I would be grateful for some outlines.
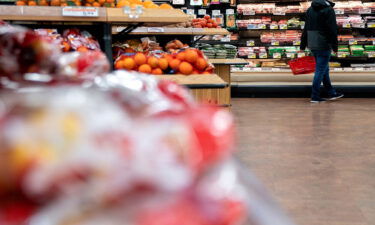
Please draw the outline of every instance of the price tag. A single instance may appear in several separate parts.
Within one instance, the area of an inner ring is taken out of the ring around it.
[[[340,9],[336,9],[334,10],[336,15],[343,15],[344,14],[344,10]]]
[[[369,27],[367,28],[375,28],[375,23],[370,23],[366,25]]]
[[[358,44],[357,40],[351,39],[349,41],[349,45],[357,45]]]
[[[273,40],[271,42],[272,47],[273,46],[279,46],[280,45],[279,41]]]
[[[97,17],[99,16],[98,9],[97,7],[81,7],[71,6],[67,6],[62,8],[62,16],[71,17]]]
[[[255,11],[251,10],[246,10],[248,11],[243,11],[243,15],[255,15]]]
[[[252,59],[256,59],[256,53],[249,53],[248,58]]]
[[[270,27],[271,30],[274,30],[279,29],[278,25],[276,24],[271,24]]]
[[[286,30],[288,28],[287,25],[288,24],[280,24],[279,27],[279,29]]]
[[[286,57],[289,58],[295,58],[295,53],[286,53]]]
[[[275,59],[280,59],[281,57],[281,53],[273,53],[272,57]]]
[[[303,52],[299,53],[297,55],[298,58],[305,57],[307,55]]]
[[[348,67],[344,68],[344,71],[353,71],[353,68],[349,68]]]
[[[267,59],[268,57],[267,53],[259,53],[259,58],[263,59]]]
[[[148,29],[147,27],[147,32],[152,33],[164,33],[165,32],[164,28],[158,27],[149,27]]]
[[[234,9],[227,9],[226,12],[227,15],[234,14]]]
[[[337,55],[338,58],[346,58],[348,54],[349,53],[343,52],[338,52]]]
[[[187,9],[186,12],[188,15],[195,15],[195,10],[193,9]]]
[[[174,5],[184,5],[185,3],[185,1],[183,0],[173,0],[172,3]]]
[[[270,70],[275,71],[281,71],[281,69],[279,68],[273,68]]]
[[[205,16],[206,14],[206,9],[199,9],[198,11],[198,15]]]
[[[351,24],[349,23],[343,23],[343,28],[351,28]]]
[[[355,71],[364,71],[364,68],[362,67],[357,67],[359,68],[354,68]]]
[[[230,36],[228,35],[220,39],[221,42],[230,42]]]
[[[220,10],[212,10],[212,14],[213,16],[217,16],[221,14]]]
[[[248,40],[250,41],[246,41],[246,46],[255,46],[255,41],[253,40]]]
[[[258,27],[258,29],[266,29],[266,27],[267,29],[266,24],[259,24]]]
[[[344,69],[340,68],[335,68],[332,70],[337,71],[342,71]]]
[[[293,43],[294,46],[299,46],[301,43],[301,41],[299,40],[294,40]]]
[[[368,52],[368,57],[371,58],[375,58],[375,52]]]
[[[284,16],[285,15],[285,11],[279,10],[277,10],[273,12],[273,16],[274,15]]]
[[[253,69],[255,70],[253,71],[262,71],[264,69],[257,67]]]
[[[357,28],[365,28],[365,24],[363,23],[358,23],[356,24],[352,24],[352,27]]]
[[[371,8],[362,8],[364,9],[359,9],[359,14],[371,14],[372,12]]]

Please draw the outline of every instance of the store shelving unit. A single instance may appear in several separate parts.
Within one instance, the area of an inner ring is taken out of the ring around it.
[[[232,71],[232,85],[236,87],[247,87],[245,88],[258,87],[303,86],[308,84],[311,85],[312,75],[297,76],[293,76],[290,70],[286,67],[280,68],[276,67],[272,68],[252,68],[250,72],[248,67],[242,71],[238,71],[235,67]],[[241,27],[237,29],[240,34],[240,38],[238,42],[238,46],[248,47],[266,47],[268,56],[266,58],[260,59],[258,53],[253,60],[254,55],[252,54],[248,61],[281,61],[286,62],[292,58],[285,55],[274,57],[268,54],[268,47],[299,46],[299,43],[287,42],[282,42],[275,44],[261,42],[259,37],[262,32],[281,32],[291,30],[300,30],[302,33],[302,27],[289,27],[286,29],[273,29],[268,25],[259,30],[254,26],[248,26],[256,29],[249,29]],[[364,85],[375,85],[375,70],[371,68],[332,68],[332,80],[335,85],[359,86]],[[361,24],[352,24],[339,26],[339,34],[357,34],[361,34],[370,38],[375,38],[375,30],[372,22]],[[262,13],[246,12],[244,13],[239,13],[238,17],[243,20],[259,18],[264,16],[271,17],[272,21],[287,20],[293,17],[298,17],[304,21],[304,13],[300,12],[296,13],[289,13],[287,12],[283,15],[275,15],[275,13]],[[339,62],[344,66],[349,67],[352,63],[363,64],[375,63],[375,57],[372,53],[367,55],[361,56],[332,57],[332,61]],[[240,0],[238,4],[263,3],[270,2],[280,4],[279,6],[298,5],[303,0],[270,0],[266,1],[252,0]],[[338,16],[361,15],[362,17],[367,16],[375,16],[375,9],[370,12],[362,13],[358,10],[346,10],[343,12],[337,12]],[[357,41],[355,44],[356,35],[351,41],[340,41],[338,45],[375,45],[374,41]],[[254,40],[252,46],[247,45],[248,40]],[[246,55],[244,58],[248,58]]]

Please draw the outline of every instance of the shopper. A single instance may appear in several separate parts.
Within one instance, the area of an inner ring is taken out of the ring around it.
[[[307,46],[312,52],[316,61],[316,69],[312,85],[311,103],[316,103],[323,102],[327,100],[334,100],[343,97],[344,95],[338,92],[332,87],[329,75],[329,62],[332,50],[336,53],[338,49],[337,30],[337,25],[335,13],[333,9],[335,4],[333,2],[325,0],[313,0],[311,6],[306,13],[306,21],[301,40],[301,50],[304,50]],[[323,80],[324,87],[328,93],[328,98],[324,99],[320,97],[320,87]]]

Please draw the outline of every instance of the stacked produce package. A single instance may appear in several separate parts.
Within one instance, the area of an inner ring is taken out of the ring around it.
[[[186,89],[170,81],[157,80],[152,76],[143,75],[135,72],[117,71],[110,73],[105,68],[86,71],[89,76],[80,77],[79,82],[70,83],[65,81],[76,81],[81,72],[67,63],[62,63],[67,56],[72,57],[71,53],[60,53],[57,45],[47,41],[33,31],[2,24],[0,28],[0,66],[2,87],[0,101],[0,225],[121,225],[125,224],[132,225],[288,225],[292,224],[274,206],[256,181],[231,157],[234,147],[234,124],[230,113],[224,109],[196,104]],[[73,53],[85,55],[86,63],[99,63],[99,59],[91,58],[86,53],[100,54],[96,51]],[[70,61],[81,69],[88,65],[74,58]],[[42,79],[28,80],[28,76],[36,78],[51,77],[55,82],[46,82]],[[70,76],[60,72],[61,67],[70,72]]]

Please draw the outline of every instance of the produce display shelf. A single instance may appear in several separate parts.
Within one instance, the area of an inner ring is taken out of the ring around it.
[[[129,16],[125,14],[123,8],[107,8],[107,22],[116,24],[143,23],[152,23],[150,24],[158,23],[173,24],[183,22],[189,21],[189,16],[182,11],[178,9],[143,9],[143,13],[137,18],[129,18]]]
[[[183,85],[189,88],[193,96],[197,101],[205,103],[210,103],[223,106],[230,106],[230,89],[227,82],[223,81],[218,75],[214,74],[210,75],[191,75],[187,76],[181,75],[155,75],[159,79],[173,81],[181,85]]]
[[[230,33],[226,30],[222,28],[182,28],[160,27],[138,27],[129,34],[134,35],[226,35]],[[112,34],[117,34],[119,33],[127,27],[120,26],[116,26],[112,28]]]
[[[107,22],[107,12],[106,8],[98,8],[98,17],[70,17],[62,16],[62,7],[58,7],[32,6],[18,6],[0,5],[0,20],[19,21],[65,21],[88,22]]]
[[[273,13],[256,13],[252,15],[245,15],[242,13],[238,13],[239,16],[300,16],[305,14],[305,12],[286,12],[285,15],[276,15]],[[374,12],[370,13],[359,13],[359,11],[346,11],[342,14],[336,14],[336,16],[340,16],[355,15],[361,15],[368,16],[373,15]]]
[[[291,87],[302,86],[310,88],[311,86],[311,82],[293,82],[287,81],[289,82],[233,82],[232,85],[234,87]],[[332,84],[336,87],[341,86],[362,87],[367,87],[372,86],[370,87],[375,87],[375,82],[332,82]]]

